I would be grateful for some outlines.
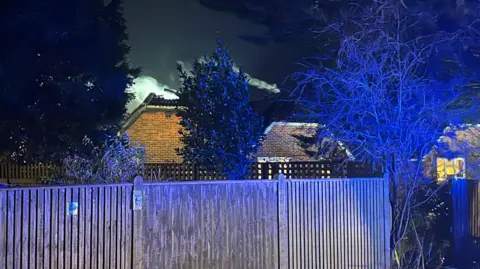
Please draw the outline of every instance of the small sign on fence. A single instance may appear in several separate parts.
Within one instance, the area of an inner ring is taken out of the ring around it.
[[[142,209],[143,199],[143,179],[141,176],[137,176],[134,178],[133,195],[132,199],[133,203],[132,206],[132,210],[137,211],[135,210],[140,210]]]
[[[69,216],[78,215],[78,202],[71,202],[67,204],[67,215]]]
[[[133,193],[133,210],[140,210],[142,209],[143,199],[142,191],[140,190],[134,190]]]

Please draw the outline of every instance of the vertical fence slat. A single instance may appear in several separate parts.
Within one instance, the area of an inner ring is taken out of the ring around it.
[[[310,230],[311,228],[310,237],[310,248],[311,264],[311,268],[318,268],[317,264],[317,260],[316,249],[317,248],[316,239],[317,230],[316,225],[316,200],[317,194],[315,190],[315,182],[311,182],[309,185],[310,195],[310,206],[309,204],[310,210]]]
[[[240,224],[240,229],[244,231],[243,235],[244,240],[250,242],[250,236],[253,234],[245,231],[250,231],[251,224],[244,221],[247,217],[250,211],[250,207],[246,206],[248,205],[247,197],[243,194],[247,191],[247,186],[246,186],[240,190],[241,197],[238,200],[238,204],[240,208],[244,208],[239,215],[239,218],[243,221],[240,221],[241,225]],[[251,268],[250,264],[252,260],[250,257],[251,253],[250,249],[244,244],[241,250],[243,255],[239,255],[239,259],[242,259],[244,264],[246,268]],[[202,203],[201,188],[197,191],[201,194],[197,197],[199,197],[198,206],[201,213]],[[197,223],[202,223],[202,214],[198,214],[197,219]],[[198,239],[202,235],[201,230],[198,230],[197,232]],[[196,268],[200,267],[201,263],[200,259],[196,267]],[[197,244],[201,246],[201,242]]]
[[[318,182],[313,182],[313,192],[315,193],[314,204],[314,217],[315,221],[314,226],[315,231],[314,242],[315,262],[314,265],[315,268],[321,268],[321,258],[319,254],[322,253],[321,250],[321,245],[319,244],[320,224],[320,218],[321,218],[319,214],[320,203],[322,202],[320,199],[320,195],[318,186],[319,186]]]
[[[364,265],[365,263],[365,258],[362,252],[365,248],[364,242],[365,241],[360,239],[358,252],[357,253],[359,259],[360,265]],[[358,194],[361,206],[365,204],[365,195],[363,185],[359,184],[358,187]],[[362,234],[365,235],[365,232],[363,222],[364,220],[360,214],[357,218],[358,222],[358,234]]]
[[[261,251],[262,249],[261,255],[263,258],[263,262],[262,267],[264,268],[268,268],[270,267],[268,263],[269,251],[268,245],[264,240],[268,238],[267,229],[267,217],[268,215],[266,214],[267,210],[266,206],[269,205],[267,201],[272,199],[269,197],[267,197],[266,191],[267,187],[263,185],[259,185],[261,186],[261,200],[266,201],[263,203],[261,203],[261,216],[263,216],[261,219],[261,239],[262,239],[259,243]],[[273,210],[275,208],[272,208],[272,212]]]
[[[390,246],[390,233],[392,225],[391,220],[392,216],[391,209],[389,194],[390,193],[389,182],[389,175],[385,174],[382,182],[383,188],[383,197],[382,197],[384,208],[385,216],[383,220],[384,220],[384,235],[385,237],[381,241],[385,246],[384,257],[385,264],[385,268],[390,268],[391,265],[390,260],[391,251]]]
[[[22,203],[21,207],[22,215],[22,220],[20,224],[22,228],[22,239],[21,243],[22,261],[22,268],[28,268],[29,266],[29,191],[27,190],[23,190],[22,193]]]
[[[28,250],[30,254],[29,259],[29,265],[33,267],[36,263],[36,251],[37,233],[36,235],[37,227],[37,194],[37,190],[32,188],[29,192],[29,245]]]
[[[329,233],[329,244],[332,250],[331,253],[331,268],[337,269],[339,264],[338,256],[338,252],[339,254],[337,240],[336,238],[338,234],[334,227],[337,227],[337,222],[338,218],[335,216],[336,208],[338,201],[337,193],[336,189],[337,185],[336,182],[328,181],[329,188],[328,189],[330,198],[329,209],[329,217],[330,221],[329,229],[333,229]]]
[[[15,268],[14,267],[14,257],[15,259],[14,252],[14,239],[15,223],[14,219],[15,211],[15,198],[14,196],[15,192],[13,191],[8,191],[7,194],[7,252],[6,256],[7,260],[7,269]]]
[[[354,264],[357,264],[362,265],[362,263],[361,256],[359,255],[361,252],[361,242],[360,237],[356,236],[361,234],[360,224],[361,225],[359,216],[358,215],[354,215],[354,223],[353,225],[354,229],[354,233],[353,237],[354,241],[354,247],[353,251],[354,259]],[[355,188],[354,195],[352,199],[354,201],[360,201],[361,203],[361,190],[359,185],[355,183]],[[354,203],[353,205],[353,209],[356,210],[356,207]]]
[[[65,263],[66,243],[65,239],[66,233],[65,235],[66,215],[66,192],[64,188],[58,189],[58,260],[57,258],[58,269],[65,269]]]
[[[126,220],[125,238],[126,242],[125,247],[125,254],[126,252],[125,258],[126,258],[124,267],[128,269],[133,267],[132,266],[133,257],[132,248],[133,245],[132,240],[132,220],[133,222],[132,215],[132,199],[131,201],[132,193],[132,187],[127,187],[124,196],[126,200],[126,203],[124,204]]]
[[[70,188],[66,188],[65,191],[65,227],[64,231],[65,239],[65,263],[64,268],[67,269],[71,269],[72,267],[72,217],[69,213],[68,205],[72,202],[72,189]]]
[[[21,267],[22,255],[21,249],[22,251],[22,191],[16,189],[15,193],[15,197],[14,204],[15,202],[14,220],[15,224],[14,231],[14,256],[15,254],[14,263],[14,268],[16,269],[20,269]]]
[[[86,267],[85,264],[85,243],[86,239],[85,234],[85,228],[86,208],[85,193],[86,189],[84,188],[80,188],[78,194],[78,200],[79,206],[78,211],[78,247],[79,251],[78,256],[78,267],[79,269],[83,269]]]
[[[287,184],[285,180],[285,177],[282,173],[279,177],[278,190],[278,206],[279,236],[279,264],[280,268],[288,268],[288,237],[289,239],[288,224],[289,220],[288,215],[288,193]]]
[[[110,268],[117,268],[116,261],[116,250],[118,249],[116,232],[117,228],[117,217],[116,213],[117,203],[116,194],[117,196],[116,188],[112,186],[111,191],[110,202],[111,214],[110,219],[111,217],[110,240]]]
[[[114,231],[115,245],[114,251],[115,259],[115,268],[121,268],[121,257],[120,253],[121,245],[121,235],[120,237],[121,229],[121,197],[120,199],[121,191],[121,187],[115,189],[115,201],[113,205],[115,208],[115,233]]]
[[[319,190],[322,194],[320,215],[322,220],[321,227],[320,232],[321,230],[320,243],[322,246],[323,251],[322,256],[323,256],[322,261],[322,267],[320,268],[325,269],[330,268],[330,258],[329,256],[330,246],[328,246],[327,237],[327,232],[329,227],[327,225],[328,221],[329,221],[326,208],[327,208],[327,201],[330,201],[325,186],[328,182],[318,182],[319,186]]]
[[[44,266],[44,233],[45,217],[44,219],[45,213],[45,194],[44,190],[40,189],[37,194],[37,223],[37,235],[36,233],[37,239],[36,255],[37,259],[37,267],[35,268],[43,268]]]
[[[300,189],[297,182],[293,182],[292,185],[294,193],[293,196],[294,204],[295,208],[294,213],[294,222],[293,226],[294,240],[293,244],[289,247],[293,247],[293,257],[294,261],[293,268],[298,269],[300,269],[299,259],[299,255],[298,251],[299,249],[300,235],[297,231],[302,229],[299,226],[299,221],[301,214],[301,208],[298,207],[299,201],[299,189]]]
[[[104,267],[107,268],[112,268],[110,267],[110,263],[111,233],[110,234],[111,229],[111,187],[105,187],[104,210],[105,219],[104,220],[104,245],[103,243],[104,249],[103,248],[104,254]]]
[[[348,228],[346,233],[347,241],[346,239],[346,244],[352,248],[354,242],[352,238],[354,234],[352,230],[353,224],[353,219],[352,214],[347,214],[346,217],[346,224]],[[348,191],[348,200],[345,207],[345,212],[354,212],[355,209],[352,206],[353,202],[349,201],[353,199],[353,194],[356,190],[353,188],[355,187],[353,183],[349,183],[347,191]],[[354,254],[352,250],[351,249],[348,253],[347,257],[346,262],[347,267],[350,267],[355,264],[354,261]]]
[[[8,224],[7,213],[8,208],[7,207],[7,193],[6,191],[2,191],[1,193],[0,191],[0,269],[4,269],[8,266],[6,266],[7,260],[7,228]]]
[[[58,206],[59,197],[58,199],[59,190],[54,188],[51,192],[51,226],[50,224],[51,230],[50,237],[51,241],[50,250],[50,254],[51,258],[50,263],[50,268],[57,269],[58,267],[59,252],[58,237],[59,232],[58,229],[58,219],[59,215]]]
[[[98,234],[98,226],[99,218],[98,220],[99,206],[99,188],[95,187],[94,186],[91,190],[92,211],[91,222],[92,220],[91,228],[90,233],[91,231],[90,241],[91,239],[90,252],[91,252],[90,259],[90,267],[91,269],[98,268],[102,268],[98,266],[98,243],[99,239]]]
[[[104,238],[105,216],[105,188],[101,186],[98,190],[98,216],[97,214],[98,220],[98,228],[97,237],[98,235],[97,248],[98,257],[97,264],[97,268],[102,269],[100,268],[105,268],[104,265],[104,243],[105,245]]]
[[[92,215],[93,211],[92,204],[92,188],[88,187],[84,190],[84,212],[83,210],[84,216],[84,229],[85,233],[84,240],[84,269],[91,269],[91,264],[90,262],[92,258],[91,247],[93,243],[91,240]]]
[[[71,247],[72,245],[71,254],[72,264],[71,268],[74,269],[78,269],[79,247],[78,249],[79,235],[78,231],[79,229],[79,222],[78,207],[77,209],[77,213],[70,216],[71,222]],[[72,188],[72,203],[76,202],[78,206],[79,199],[78,201],[78,195],[79,189],[77,188]]]
[[[50,223],[51,225],[51,191],[47,189],[43,189],[45,199],[44,210],[44,223],[43,238],[44,242],[43,246],[44,250],[43,252],[44,256],[44,269],[48,269],[50,266],[50,261],[51,257],[50,255],[50,251],[52,244],[50,234],[51,228]]]
[[[116,201],[115,205],[116,209],[116,232],[115,236],[116,240],[116,255],[115,253],[116,259],[116,268],[122,268],[121,258],[121,254],[122,234],[121,236],[122,220],[121,212],[122,204],[121,195],[122,191],[122,187],[116,189]]]
[[[286,186],[287,193],[288,209],[287,213],[289,214],[287,215],[288,221],[288,231],[287,229],[288,237],[288,245],[286,246],[288,251],[288,263],[289,267],[283,267],[286,268],[294,268],[294,264],[292,248],[291,245],[294,241],[294,235],[293,224],[294,226],[293,215],[294,209],[293,207],[295,203],[292,199],[293,199],[292,191],[295,189],[291,186],[292,183],[288,181],[285,182]]]
[[[303,185],[303,191],[302,189],[303,197],[303,229],[304,233],[303,240],[303,252],[304,268],[310,268],[311,257],[310,256],[310,238],[309,238],[311,230],[310,230],[309,207],[309,186],[308,182],[305,182],[301,185]]]
[[[129,233],[126,229],[126,221],[127,223],[126,214],[127,207],[126,200],[126,191],[127,193],[126,187],[122,186],[121,189],[121,196],[120,194],[121,200],[120,204],[121,216],[121,231],[120,235],[121,241],[120,248],[121,260],[121,264],[120,268],[122,269],[126,269],[126,261],[127,257],[126,248],[127,248],[126,241],[126,233]]]

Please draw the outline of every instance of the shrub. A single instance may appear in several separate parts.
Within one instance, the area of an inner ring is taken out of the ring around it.
[[[127,134],[119,136],[108,137],[101,147],[94,147],[91,158],[86,158],[75,155],[69,156],[63,160],[62,166],[53,177],[47,180],[48,183],[65,184],[107,183],[124,182],[132,181],[135,176],[144,168],[145,158],[145,148],[136,143],[132,143]],[[85,143],[90,143],[87,139]]]

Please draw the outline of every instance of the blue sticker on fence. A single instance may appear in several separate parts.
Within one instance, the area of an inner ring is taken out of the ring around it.
[[[67,215],[77,215],[78,213],[78,202],[71,202],[67,204]]]

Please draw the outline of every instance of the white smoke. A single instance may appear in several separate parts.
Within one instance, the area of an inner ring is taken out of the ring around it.
[[[167,89],[173,89],[166,85],[157,82],[155,78],[148,76],[142,76],[135,79],[133,85],[127,91],[135,94],[135,98],[127,104],[127,110],[129,113],[138,107],[146,98],[150,93],[154,93],[157,95],[161,96],[166,99],[179,99],[175,94],[164,90]]]
[[[269,91],[273,93],[279,93],[280,91],[276,84],[270,84],[262,80],[255,78],[251,77],[248,73],[245,73],[248,79],[248,84],[257,88],[262,89]]]
[[[133,84],[127,91],[135,94],[135,98],[127,104],[127,112],[129,113],[136,109],[139,105],[143,103],[147,96],[151,93],[161,96],[166,99],[178,99],[178,96],[171,92],[165,90],[175,89],[167,85],[159,83],[156,79],[150,76],[140,76],[134,80]],[[276,84],[271,84],[259,79],[251,77],[248,73],[245,73],[248,79],[248,84],[257,88],[269,91],[273,93],[278,93],[280,91]],[[183,66],[187,70],[192,70],[192,63],[186,63],[181,61],[177,61],[177,63]],[[233,70],[238,71],[239,69],[236,65]],[[172,74],[170,74],[171,81],[173,78]]]
[[[248,79],[248,84],[257,88],[260,89],[266,90],[276,94],[280,92],[280,90],[277,86],[276,84],[271,84],[265,81],[252,77],[249,73],[245,73]],[[191,70],[193,68],[192,64],[183,62],[184,61],[177,61],[177,64],[179,64],[187,70]],[[233,69],[238,72],[240,68],[234,65]],[[202,59],[201,57],[200,62],[204,62],[204,61],[203,57]]]

